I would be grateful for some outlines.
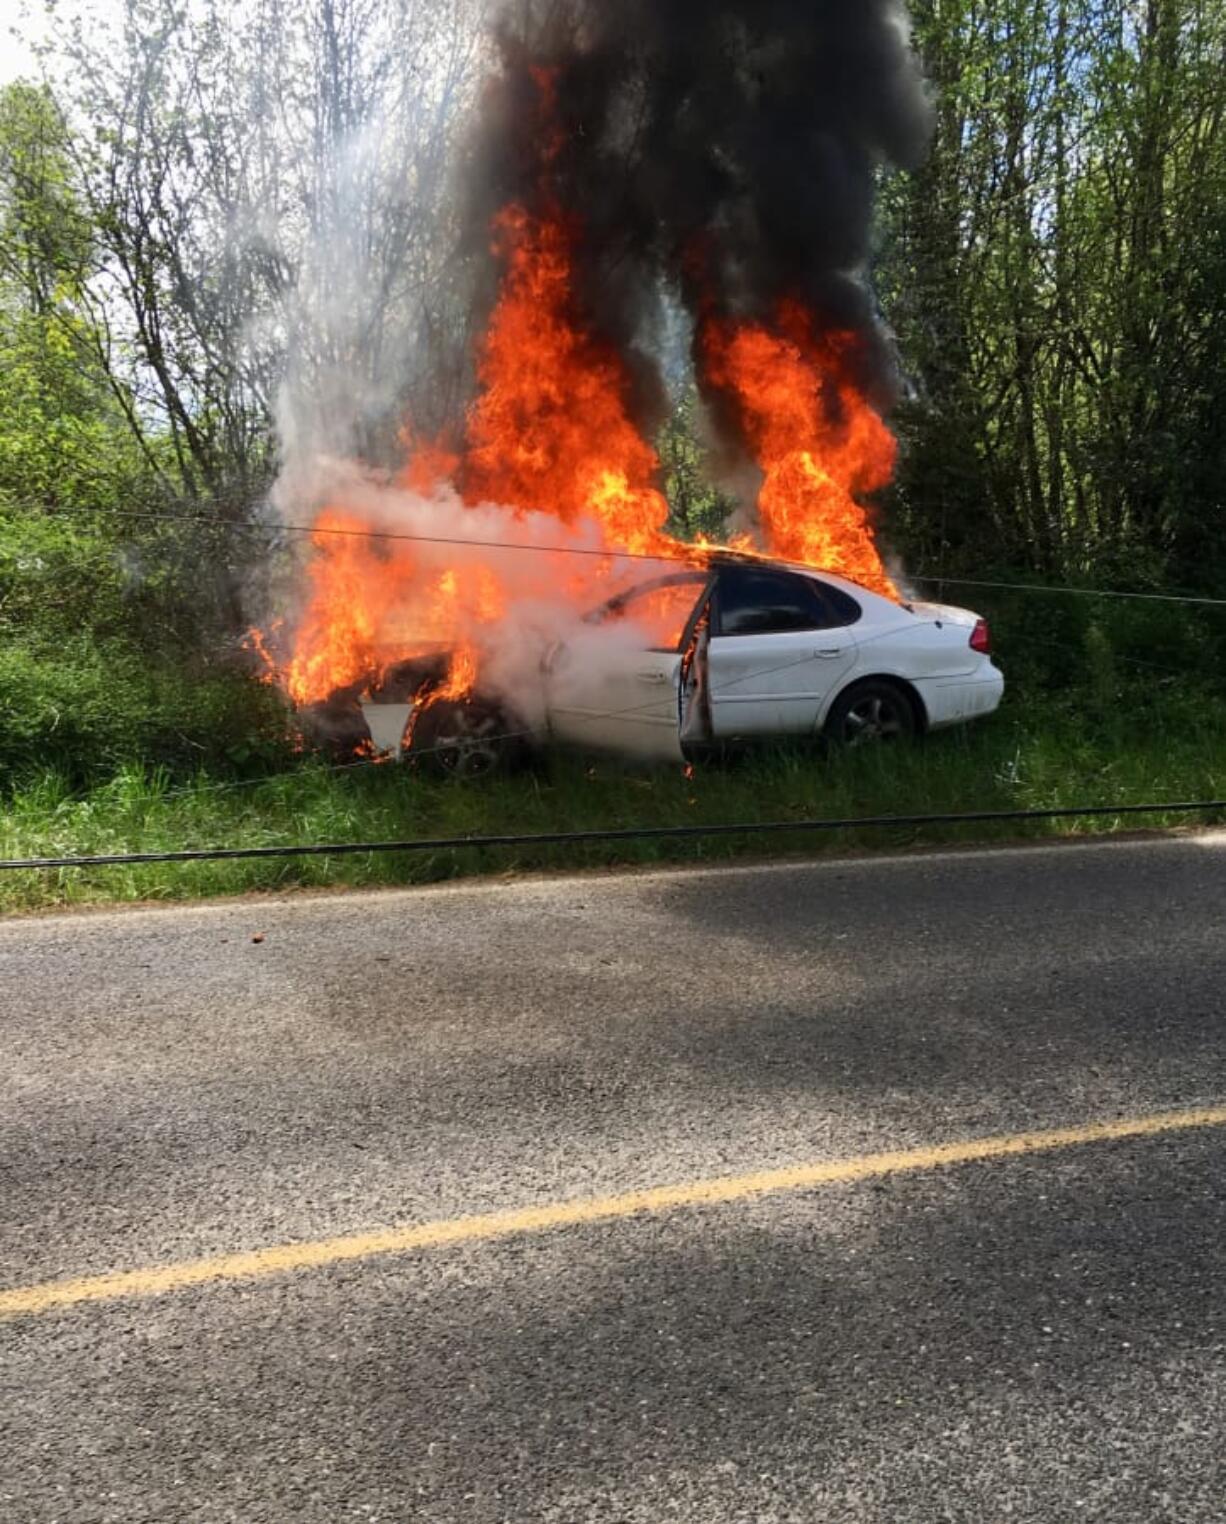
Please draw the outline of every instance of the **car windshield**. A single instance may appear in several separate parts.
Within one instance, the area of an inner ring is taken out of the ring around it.
[[[607,603],[590,617],[591,621],[600,623],[629,622],[642,631],[645,644],[654,649],[673,651],[679,648],[699,597],[707,582],[706,574],[694,574],[660,579],[634,588]]]

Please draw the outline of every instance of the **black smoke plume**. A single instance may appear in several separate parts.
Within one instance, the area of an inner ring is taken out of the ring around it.
[[[471,236],[487,247],[493,213],[513,201],[537,212],[560,206],[577,220],[579,301],[587,321],[627,356],[638,387],[636,410],[645,423],[659,392],[650,367],[632,348],[645,312],[665,283],[681,294],[692,313],[770,322],[782,297],[803,302],[819,330],[835,328],[860,336],[857,381],[879,406],[890,402],[895,371],[861,272],[869,253],[876,172],[882,162],[911,167],[924,155],[931,117],[901,0],[514,0],[502,14],[498,37],[502,68],[487,90],[474,152]]]

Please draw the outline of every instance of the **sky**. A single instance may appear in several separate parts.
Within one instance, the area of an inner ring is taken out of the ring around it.
[[[122,0],[0,0],[0,87],[22,76],[36,80],[42,72],[32,48],[52,37],[56,26],[66,27],[68,15],[83,12],[103,18],[118,16],[122,8]]]
[[[0,13],[3,17],[0,27],[0,86],[22,76],[36,78],[40,71],[30,48],[31,41],[40,40],[48,34],[48,17],[42,4],[30,4],[23,0],[0,0]]]
[[[7,26],[0,36],[0,85],[6,84],[23,75],[28,77],[34,75],[37,71],[28,48],[22,39],[15,37]]]

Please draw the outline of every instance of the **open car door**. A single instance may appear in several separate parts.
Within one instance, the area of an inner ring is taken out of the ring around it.
[[[681,686],[683,654],[700,608],[705,605],[710,579],[706,572],[683,572],[641,583],[593,612],[578,635],[553,649],[546,661],[544,676],[549,729],[554,738],[575,745],[653,761],[681,761]]]

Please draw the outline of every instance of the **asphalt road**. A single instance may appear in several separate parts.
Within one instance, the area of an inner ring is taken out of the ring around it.
[[[602,1524],[1106,1520],[1220,1524],[1226,1516],[1226,1125],[1209,1125],[757,1195],[391,1254],[331,1252],[337,1237],[816,1162],[1223,1105],[1226,836],[1099,846],[541,882],[0,921],[0,1291],[309,1241],[325,1244],[315,1267],[144,1295],[138,1279],[110,1298],[0,1317],[0,1518],[7,1524],[337,1524],[341,1521],[598,1521]]]

